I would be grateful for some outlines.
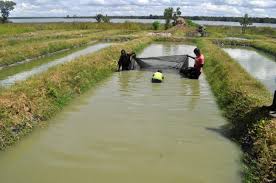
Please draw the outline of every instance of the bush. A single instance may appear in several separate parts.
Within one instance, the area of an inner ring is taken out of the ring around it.
[[[195,23],[191,20],[187,19],[186,22],[189,27],[197,27],[199,25]]]
[[[158,21],[154,21],[152,25],[154,30],[158,30],[160,27],[160,22]]]
[[[103,22],[106,23],[110,23],[110,19],[107,15],[103,17],[102,18]]]

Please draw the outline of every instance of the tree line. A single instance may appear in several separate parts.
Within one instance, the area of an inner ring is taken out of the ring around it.
[[[240,20],[244,17],[227,17],[221,16],[223,17],[207,16],[180,16],[186,19],[194,20],[211,21],[216,21],[235,22],[240,22]],[[165,19],[165,16],[163,15],[150,15],[148,16],[109,16],[109,18],[114,19]],[[262,17],[249,17],[250,21],[254,23],[276,23],[276,18]],[[65,18],[95,18],[95,16],[68,16]]]
[[[213,21],[217,21],[234,22],[240,22],[243,17],[222,17],[206,16],[185,16],[185,18],[194,20],[198,20]],[[250,21],[254,23],[276,23],[276,18],[262,17],[249,17],[249,21]]]

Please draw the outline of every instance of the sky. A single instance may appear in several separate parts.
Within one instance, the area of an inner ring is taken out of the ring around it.
[[[125,16],[134,15],[140,16],[152,14],[155,15],[162,15],[165,8],[168,7],[180,7],[184,16],[241,16],[247,13],[251,16],[258,17],[272,17],[276,18],[276,0],[12,0],[17,3],[16,9],[11,14],[11,16],[64,16],[68,15],[89,16],[94,16],[99,13],[111,15],[121,15]]]

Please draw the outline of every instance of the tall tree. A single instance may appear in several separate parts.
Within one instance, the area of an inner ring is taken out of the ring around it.
[[[177,11],[173,11],[173,24],[174,26],[177,25],[177,19],[181,16],[182,12],[180,11],[180,7],[179,7],[175,10]]]
[[[248,14],[245,14],[244,17],[242,17],[240,21],[240,25],[242,26],[242,33],[244,34],[246,32],[246,28],[250,25],[252,25],[252,23],[249,18]]]
[[[174,12],[173,8],[169,7],[171,8],[166,8],[164,11],[164,16],[166,21],[165,26],[165,27],[167,30],[170,26],[171,20],[173,17],[173,10]]]
[[[109,18],[107,14],[106,16],[104,16],[102,17],[102,21],[105,23],[110,23],[110,16]]]
[[[11,11],[14,10],[14,9],[16,5],[16,3],[12,1],[2,1],[4,0],[0,1],[0,6],[1,16],[3,17],[0,17],[0,21],[4,23],[7,22],[9,16]]]
[[[177,16],[181,16],[182,13],[179,6],[176,11]]]

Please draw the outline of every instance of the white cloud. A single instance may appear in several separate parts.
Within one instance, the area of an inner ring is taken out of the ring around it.
[[[265,16],[276,17],[276,0],[208,0],[210,1],[204,0],[78,0],[80,1],[74,0],[14,0],[17,4],[15,11],[12,12],[11,16],[64,16],[68,14],[71,15],[88,15],[92,16],[97,13],[101,13],[111,15],[147,15],[151,14],[158,15],[162,15],[164,8],[171,6],[174,7],[180,7],[184,15],[198,16],[202,15],[217,16],[241,16],[246,13],[248,13],[252,16]]]

